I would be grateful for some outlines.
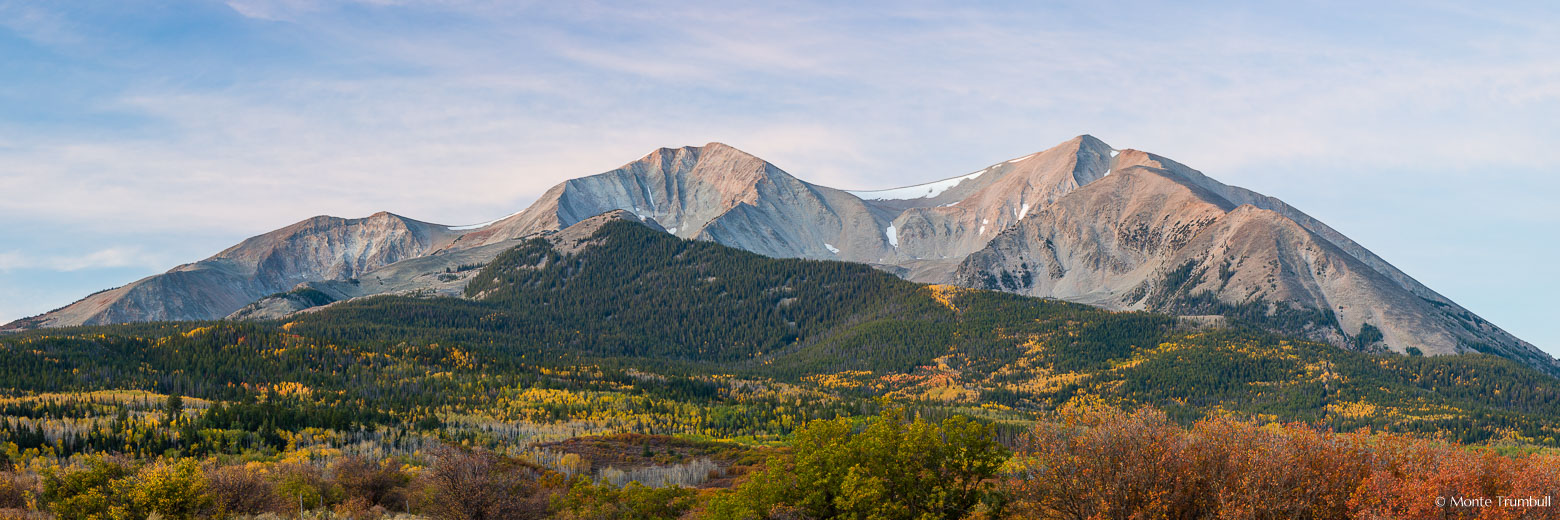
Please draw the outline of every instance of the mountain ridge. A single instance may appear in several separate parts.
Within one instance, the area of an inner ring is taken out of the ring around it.
[[[1081,135],[1050,148],[942,180],[883,190],[841,190],[801,180],[771,163],[722,143],[659,149],[610,171],[560,182],[521,212],[477,226],[441,226],[383,212],[361,219],[315,217],[245,241],[210,258],[89,297],[59,310],[5,325],[10,329],[128,321],[275,317],[307,308],[317,298],[266,299],[311,289],[339,300],[378,294],[459,294],[470,277],[469,266],[481,266],[528,237],[557,232],[602,213],[621,211],[682,238],[712,241],[772,257],[842,260],[869,264],[918,283],[952,283],[1071,300],[1109,308],[1157,310],[1187,314],[1242,314],[1290,332],[1345,347],[1438,355],[1485,350],[1555,370],[1555,360],[1433,291],[1327,225],[1276,198],[1224,184],[1173,160],[1139,150],[1114,148],[1093,136]]]

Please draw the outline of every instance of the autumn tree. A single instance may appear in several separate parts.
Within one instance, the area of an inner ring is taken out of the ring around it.
[[[121,511],[125,509],[114,488],[114,483],[132,473],[128,465],[120,459],[97,456],[85,459],[82,464],[74,466],[45,468],[42,473],[42,491],[39,497],[58,518],[111,518],[116,510]]]
[[[190,520],[208,517],[214,505],[212,498],[207,492],[207,481],[196,461],[188,458],[176,462],[162,461],[143,468],[131,482],[120,482],[118,486],[129,499],[131,512],[128,518],[142,518],[154,514],[169,520]]]
[[[143,467],[138,470],[118,459],[106,457],[89,457],[81,465],[45,468],[41,497],[58,518],[84,518],[117,519],[145,518],[155,513],[163,518],[182,520],[208,517],[215,505],[208,494],[205,477],[194,460],[162,461]]]
[[[567,492],[560,495],[552,505],[557,520],[675,520],[694,505],[694,490],[677,486],[651,487],[633,481],[620,488],[609,483],[596,484],[582,477],[575,479]]]
[[[1008,456],[1008,451],[995,441],[991,427],[955,415],[938,425],[921,420],[907,421],[903,409],[889,409],[871,420],[864,430],[857,433],[851,420],[814,421],[795,433],[789,456],[774,456],[761,471],[729,493],[716,498],[709,508],[712,519],[761,519],[787,517],[870,519],[952,520],[967,517],[981,502],[995,498],[990,480]]]

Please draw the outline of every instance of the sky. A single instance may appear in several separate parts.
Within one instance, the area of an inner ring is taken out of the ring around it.
[[[846,189],[885,188],[950,177],[1050,147],[1080,134],[1173,158],[1222,181],[1281,198],[1350,236],[1430,287],[1551,354],[1560,355],[1560,280],[1551,267],[1560,252],[1560,163],[1549,156],[1560,138],[1560,8],[1550,2],[1503,2],[1499,8],[1451,2],[784,2],[550,2],[255,0],[168,2],[0,1],[0,322],[55,309],[86,295],[211,255],[243,239],[319,214],[359,218],[382,210],[446,225],[471,224],[514,213],[559,181],[613,169],[658,148],[724,142],[760,157],[807,181]]]

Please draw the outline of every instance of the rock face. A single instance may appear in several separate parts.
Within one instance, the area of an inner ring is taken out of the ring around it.
[[[614,170],[555,185],[524,211],[482,226],[446,227],[382,213],[357,221],[321,216],[248,240],[214,257],[88,297],[57,311],[11,323],[7,329],[157,320],[274,318],[329,302],[379,294],[460,295],[475,270],[527,237],[557,233],[599,215],[636,219],[684,238],[712,241],[766,255],[868,263],[914,281],[957,284],[1081,302],[1113,309],[1149,309],[1185,315],[1232,316],[1353,348],[1445,354],[1473,351],[1494,352],[1554,370],[1555,360],[1434,292],[1333,229],[1277,199],[1221,183],[1169,159],[1134,150],[1116,150],[1092,136],[1080,136],[1049,149],[944,180],[887,190],[846,191],[805,182],[762,160],[723,144],[660,149]]]

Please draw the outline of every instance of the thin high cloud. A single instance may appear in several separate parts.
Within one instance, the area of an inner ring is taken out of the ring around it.
[[[881,187],[945,176],[1006,156],[1024,154],[1079,133],[1093,133],[1115,144],[1159,151],[1223,176],[1272,161],[1348,162],[1358,166],[1541,167],[1539,158],[1511,154],[1509,148],[1538,149],[1558,135],[1533,109],[1560,105],[1560,66],[1541,53],[1514,53],[1498,63],[1475,53],[1454,60],[1417,56],[1410,45],[1366,49],[1251,16],[1190,16],[1155,26],[1138,26],[1150,16],[936,11],[922,6],[874,18],[872,10],[838,9],[767,13],[744,10],[591,8],[539,14],[560,23],[463,20],[446,31],[391,38],[330,3],[247,0],[228,3],[238,14],[304,30],[320,38],[333,62],[354,56],[386,66],[337,78],[306,69],[209,88],[160,80],[105,94],[99,105],[147,120],[158,132],[93,139],[69,133],[28,139],[26,125],[10,125],[0,137],[17,143],[0,155],[11,175],[35,180],[23,188],[44,196],[0,206],[0,211],[61,218],[100,218],[89,209],[52,199],[87,200],[81,180],[90,180],[108,212],[113,200],[151,200],[176,223],[208,212],[225,190],[236,183],[258,205],[297,211],[403,211],[436,220],[469,194],[407,194],[431,176],[488,184],[481,206],[521,202],[563,179],[599,171],[651,148],[722,140],[745,148],[813,181],[850,187]],[[450,8],[521,20],[525,9],[458,2]],[[390,13],[436,8],[425,3],[345,2]],[[776,136],[819,145],[813,148],[771,144]],[[658,27],[625,37],[602,36],[628,27]],[[384,72],[393,63],[423,70]],[[495,36],[445,37],[468,30]]]
[[[0,272],[20,270],[33,270],[67,272],[87,270],[131,267],[152,268],[164,267],[169,260],[159,255],[150,254],[138,247],[111,247],[93,251],[79,255],[38,255],[21,251],[0,251]]]

